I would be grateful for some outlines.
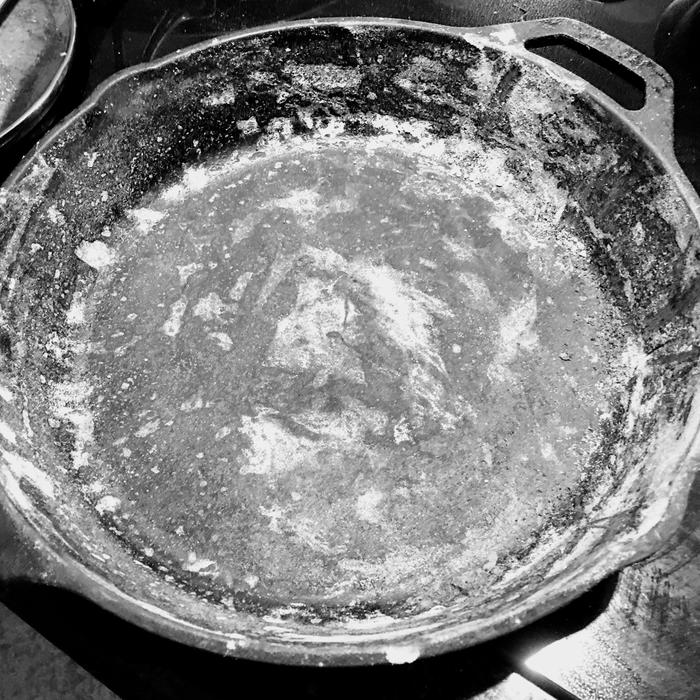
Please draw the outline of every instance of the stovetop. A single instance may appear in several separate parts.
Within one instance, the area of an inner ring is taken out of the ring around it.
[[[608,579],[565,608],[520,631],[472,649],[420,661],[409,666],[341,669],[303,669],[225,659],[169,641],[126,623],[74,594],[7,577],[7,571],[21,571],[27,555],[3,518],[0,523],[0,697],[133,698],[215,698],[253,692],[257,697],[344,698],[480,698],[489,700],[562,698],[681,699],[700,696],[700,476],[695,482],[682,528],[659,554]],[[282,20],[322,16],[368,15],[406,18],[465,26],[473,26],[552,16],[567,16],[586,21],[636,47],[662,64],[675,80],[675,142],[677,158],[696,189],[700,192],[700,0],[331,0],[325,3],[302,0],[121,0],[81,0],[77,3],[78,41],[76,54],[63,91],[49,113],[34,131],[1,154],[0,181],[45,131],[83,101],[96,85],[116,71],[222,33]],[[615,94],[615,79],[593,74],[583,59],[554,52],[555,56]]]

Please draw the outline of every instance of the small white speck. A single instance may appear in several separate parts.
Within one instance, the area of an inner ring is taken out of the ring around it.
[[[186,265],[181,266],[177,266],[178,273],[180,284],[184,285],[193,274],[199,270],[202,269],[202,265],[198,263],[191,263]]]
[[[197,395],[181,403],[180,408],[181,411],[189,412],[194,410],[198,410],[202,408],[204,404],[202,397]]]
[[[168,318],[161,327],[162,332],[171,337],[175,336],[179,333],[184,315],[187,307],[187,300],[185,296],[181,297],[171,305],[170,314]]]
[[[96,482],[91,483],[87,488],[88,493],[97,494],[101,492],[105,489],[104,485],[99,481],[94,481]]]
[[[412,442],[412,436],[410,431],[410,427],[405,416],[403,416],[395,425],[393,431],[395,444],[400,444],[404,442]]]
[[[540,448],[541,454],[543,458],[548,460],[552,460],[556,459],[556,454],[554,449],[551,443],[547,442],[541,444]]]
[[[113,264],[116,259],[116,255],[113,250],[101,240],[89,241],[82,242],[75,250],[76,256],[84,262],[95,269],[99,269]]]
[[[259,132],[260,130],[258,123],[254,116],[249,118],[250,119],[237,121],[236,125],[245,137]]]
[[[70,325],[79,325],[85,321],[86,306],[84,300],[81,299],[79,294],[75,293],[70,306],[66,313],[66,322]]]
[[[119,498],[112,496],[108,495],[101,498],[97,503],[95,507],[99,514],[102,515],[107,512],[113,513],[117,511],[121,507],[121,502]]]
[[[223,350],[228,352],[232,349],[233,345],[233,341],[227,333],[221,332],[211,332],[208,336],[216,341],[218,346]]]
[[[188,560],[183,567],[186,570],[190,572],[197,573],[216,566],[216,564],[213,560],[205,559],[192,559],[193,552],[189,552]]]
[[[214,436],[216,440],[218,440],[222,439],[231,433],[231,428],[227,426],[224,426],[218,430],[217,431]]]
[[[159,418],[146,423],[139,428],[134,434],[138,437],[145,437],[155,432],[159,428],[160,422]]]

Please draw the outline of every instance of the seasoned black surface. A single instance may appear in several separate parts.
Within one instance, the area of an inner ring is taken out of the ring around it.
[[[420,663],[413,669],[330,671],[266,672],[266,668],[250,663],[250,673],[275,677],[277,690],[294,696],[323,697],[330,693],[365,694],[376,697],[473,697],[475,692],[488,688],[542,644],[583,629],[571,637],[569,650],[533,661],[534,666],[583,697],[696,697],[700,686],[696,663],[700,609],[695,582],[700,574],[698,562],[698,482],[684,528],[665,556],[630,568],[577,603],[548,618],[546,624],[525,629],[513,645],[502,639],[486,648]],[[591,2],[520,2],[423,3],[323,3],[217,3],[211,2],[171,4],[167,12],[157,3],[112,3],[82,8],[82,52],[54,118],[76,105],[92,86],[118,68],[169,51],[215,33],[288,17],[352,14],[391,15],[466,25],[474,25],[563,14],[585,20],[656,57],[672,74],[676,82],[676,148],[678,159],[697,188],[700,183],[698,124],[699,101],[697,67],[698,3],[634,0],[607,3]],[[243,664],[218,659],[156,638],[106,614],[83,600],[50,590],[15,585],[2,591],[6,602],[122,697],[218,697],[231,689],[230,676],[243,672]],[[50,696],[46,686],[39,685],[18,697]],[[487,697],[525,697],[525,693],[511,695],[499,685]],[[5,155],[3,166],[7,173],[16,162],[17,153]],[[27,664],[44,664],[43,657],[27,659]],[[99,697],[98,685],[83,697]],[[473,668],[484,669],[484,675],[474,680]],[[0,562],[7,571],[11,566],[7,554]],[[670,6],[658,30],[657,25],[666,6]],[[163,33],[169,25],[176,25],[172,33]],[[151,34],[158,28],[162,41]]]

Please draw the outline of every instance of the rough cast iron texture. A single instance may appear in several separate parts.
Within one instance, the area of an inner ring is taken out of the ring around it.
[[[201,646],[236,655],[304,663],[402,662],[491,637],[542,615],[620,566],[652,552],[679,522],[692,472],[695,433],[697,203],[671,157],[669,81],[655,65],[583,25],[563,20],[465,31],[407,23],[362,21],[311,23],[235,36],[118,76],[26,159],[3,192],[3,494],[6,506],[48,553],[57,579],[145,626]],[[564,32],[613,55],[647,80],[647,108],[627,114],[582,82],[523,50],[524,38]]]

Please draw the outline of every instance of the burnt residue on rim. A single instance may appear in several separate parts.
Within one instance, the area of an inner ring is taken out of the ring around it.
[[[83,242],[113,243],[101,233],[129,235],[130,209],[152,205],[159,193],[181,183],[189,167],[222,163],[265,142],[315,138],[319,132],[340,122],[348,139],[378,139],[387,135],[382,120],[425,126],[425,132],[401,132],[396,138],[410,144],[469,139],[481,149],[505,154],[503,172],[526,191],[537,177],[549,177],[565,201],[555,225],[579,242],[597,275],[602,300],[616,321],[604,327],[612,347],[633,336],[649,358],[645,369],[630,377],[596,430],[596,444],[574,484],[562,485],[537,528],[494,561],[488,587],[474,595],[455,582],[451,596],[427,602],[454,605],[461,620],[487,618],[509,598],[523,600],[569,555],[571,568],[578,566],[582,541],[590,552],[602,551],[638,528],[648,506],[655,477],[642,463],[667,422],[680,435],[688,418],[696,381],[696,282],[695,237],[687,248],[677,242],[697,228],[663,167],[626,128],[577,87],[567,86],[527,59],[451,36],[416,28],[312,26],[215,45],[120,79],[52,141],[3,195],[4,284],[2,290],[5,382],[16,392],[14,408],[5,406],[4,419],[19,439],[11,448],[55,480],[58,496],[55,501],[35,487],[31,494],[83,563],[131,593],[198,624],[261,637],[254,619],[278,611],[284,599],[240,589],[185,568],[165,551],[125,536],[126,526],[106,507],[98,519],[92,507],[98,498],[69,466],[76,448],[75,425],[68,420],[52,426],[42,412],[50,400],[49,389],[66,380],[82,350],[74,344],[47,351],[46,339],[73,337],[67,320],[76,292],[99,276],[73,253]],[[341,623],[384,615],[409,620],[431,606],[415,597],[390,600],[379,595],[335,605],[330,601],[299,605],[276,615],[280,624],[342,629]],[[27,471],[22,481],[27,487],[33,476]]]

